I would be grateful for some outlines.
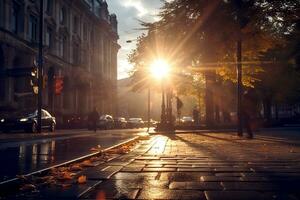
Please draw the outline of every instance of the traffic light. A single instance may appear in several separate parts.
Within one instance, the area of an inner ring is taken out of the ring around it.
[[[34,94],[38,94],[38,75],[37,68],[33,67],[32,69],[31,67],[30,80],[30,85],[32,86],[33,92]]]
[[[62,91],[63,87],[63,78],[61,77],[55,77],[55,93],[56,95],[60,95]]]

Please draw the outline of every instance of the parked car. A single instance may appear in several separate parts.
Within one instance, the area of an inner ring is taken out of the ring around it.
[[[15,112],[9,114],[5,117],[0,118],[0,128],[2,132],[9,132],[13,130],[25,130],[26,132],[30,132],[34,133],[37,132],[37,123],[38,125],[37,118],[38,113],[37,110],[36,110],[30,109],[32,110],[26,110]],[[47,129],[52,132],[54,132],[56,127],[56,122],[55,117],[51,116],[51,114],[47,111],[43,109],[42,110],[41,116],[42,120],[42,127],[43,129]]]
[[[150,119],[150,125],[151,127],[156,126],[158,122],[152,119]],[[148,126],[148,121],[144,121],[144,126],[148,127],[146,126]]]
[[[144,127],[144,123],[142,119],[143,118],[129,118],[129,120],[127,122],[128,127],[131,128],[140,128]]]
[[[63,127],[66,128],[72,129],[85,128],[87,127],[87,117],[78,115],[70,115],[66,117],[65,116]]]
[[[189,116],[185,116],[183,117],[182,117],[181,121],[180,119],[181,124],[186,126],[190,126],[194,125],[194,121],[193,117]]]
[[[127,127],[127,122],[125,118],[123,117],[118,117],[114,119],[115,124],[115,128],[122,128],[123,129]]]
[[[97,126],[101,129],[105,129],[105,130],[109,129],[113,129],[114,127],[114,121],[112,116],[108,115],[102,115],[101,117],[100,115],[99,121]]]

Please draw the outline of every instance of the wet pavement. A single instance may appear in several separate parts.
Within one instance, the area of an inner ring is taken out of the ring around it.
[[[231,199],[266,199],[295,200],[300,199],[299,187],[300,183],[300,137],[299,132],[289,132],[291,135],[265,133],[261,132],[252,140],[237,137],[232,133],[190,133],[178,134],[152,135],[149,139],[141,141],[134,150],[127,154],[119,156],[108,162],[81,172],[89,178],[85,185],[74,185],[68,189],[56,187],[42,188],[38,192],[20,196],[15,199],[80,199],[84,200],[91,199],[194,199],[202,200]]]
[[[57,164],[86,155],[93,152],[90,149],[99,145],[103,148],[109,147],[134,137],[140,132],[145,131],[141,129],[136,129],[134,130],[117,130],[99,131],[95,133],[90,131],[81,130],[65,131],[59,131],[55,134],[51,133],[45,133],[41,135],[35,134],[24,134],[20,133],[12,134],[1,134],[0,141],[0,164],[0,182],[9,179],[13,178],[17,175],[22,174],[26,174],[35,171]]]

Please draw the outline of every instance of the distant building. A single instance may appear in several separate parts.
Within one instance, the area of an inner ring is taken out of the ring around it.
[[[116,110],[117,61],[117,54],[120,47],[117,42],[118,38],[117,27],[117,20],[116,15],[108,13],[108,6],[105,0],[44,0],[44,30],[43,34],[44,38],[44,74],[47,78],[47,85],[43,92],[43,103],[46,108],[53,112],[59,117],[71,114],[86,114],[96,105],[100,112],[114,114]],[[39,0],[0,0],[0,71],[17,68],[32,67],[37,56],[38,39],[39,31]],[[36,106],[36,96],[32,91],[29,77],[2,77],[0,79],[0,109],[20,109]],[[61,95],[55,95],[53,87],[54,81],[54,77],[63,77],[64,83],[64,87]]]

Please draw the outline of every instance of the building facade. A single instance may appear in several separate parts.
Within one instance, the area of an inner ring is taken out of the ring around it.
[[[116,108],[117,59],[119,47],[117,42],[118,38],[117,25],[117,20],[116,15],[108,13],[108,6],[105,0],[44,0],[44,19],[43,36],[44,64],[43,73],[46,78],[44,82],[46,83],[43,90],[43,107],[54,113],[57,117],[62,119],[64,116],[76,114],[85,115],[96,106],[101,113],[115,114]],[[19,68],[33,67],[37,59],[38,51],[37,52],[39,31],[39,6],[40,0],[0,0],[0,70]],[[30,77],[10,77],[0,76],[0,106],[1,110],[10,108],[15,109],[22,109],[36,106],[37,96],[32,92],[32,88],[30,84]],[[55,94],[53,85],[55,77],[59,77],[63,78],[63,89],[60,95]]]

